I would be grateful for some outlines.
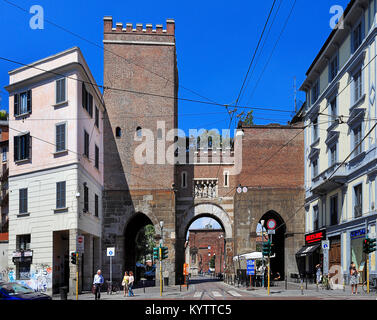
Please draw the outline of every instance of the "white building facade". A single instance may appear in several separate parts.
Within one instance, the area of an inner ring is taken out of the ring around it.
[[[6,88],[9,93],[10,127],[9,144],[9,221],[8,278],[28,285],[35,290],[58,293],[60,287],[65,286],[69,288],[70,293],[75,293],[77,271],[79,275],[79,291],[90,289],[93,277],[97,269],[101,267],[101,241],[103,174],[103,116],[104,108],[102,96],[79,48],[75,47],[65,51],[9,72],[10,84]],[[79,266],[71,263],[70,253],[80,249]],[[77,242],[78,235],[83,237],[83,249]]]
[[[320,246],[322,240],[330,240],[329,261],[329,274],[334,277],[334,283],[341,285],[349,282],[349,267],[351,262],[355,263],[361,274],[360,281],[365,280],[365,267],[366,257],[363,252],[363,240],[367,234],[372,237],[376,237],[377,201],[377,131],[375,126],[377,119],[376,87],[377,83],[377,4],[375,0],[352,0],[348,5],[339,24],[339,28],[334,29],[307,72],[307,77],[300,89],[306,92],[305,126],[305,172],[306,246],[311,247],[308,254],[298,254],[302,272],[313,274],[317,263],[324,263],[323,258],[326,253]],[[376,256],[375,252],[369,255],[369,269],[372,277],[377,277]]]

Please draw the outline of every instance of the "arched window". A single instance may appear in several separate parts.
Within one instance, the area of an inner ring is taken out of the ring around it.
[[[212,149],[213,144],[212,139],[212,138],[210,135],[208,138],[208,148],[211,149]]]
[[[142,129],[139,125],[136,129],[136,131],[137,137],[141,137],[142,135]]]
[[[119,138],[121,137],[121,129],[122,128],[118,127],[116,129],[116,137]]]

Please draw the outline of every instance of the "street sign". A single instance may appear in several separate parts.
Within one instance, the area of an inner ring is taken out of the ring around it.
[[[84,252],[84,236],[80,235],[78,235],[77,238],[77,250],[82,253]]]
[[[274,230],[276,227],[276,221],[273,219],[269,219],[267,222],[267,228],[271,230]]]
[[[247,260],[247,275],[255,275],[255,260]]]
[[[115,248],[113,247],[109,247],[111,248],[107,248],[107,256],[111,257],[115,256]]]
[[[268,233],[269,234],[275,234],[275,230],[270,230],[269,228]]]
[[[321,243],[322,249],[325,250],[329,250],[330,248],[330,244],[329,240],[322,240]]]

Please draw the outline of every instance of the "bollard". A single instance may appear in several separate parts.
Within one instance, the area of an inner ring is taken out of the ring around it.
[[[303,278],[301,278],[301,295],[305,294],[303,292]]]
[[[285,290],[287,290],[287,274],[285,277]]]
[[[306,288],[307,291],[307,276],[305,276]]]

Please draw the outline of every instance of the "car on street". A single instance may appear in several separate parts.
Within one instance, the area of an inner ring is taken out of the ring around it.
[[[0,282],[0,300],[53,300],[50,296],[40,292],[36,292],[34,291],[30,288],[26,286],[20,284],[16,282]]]

